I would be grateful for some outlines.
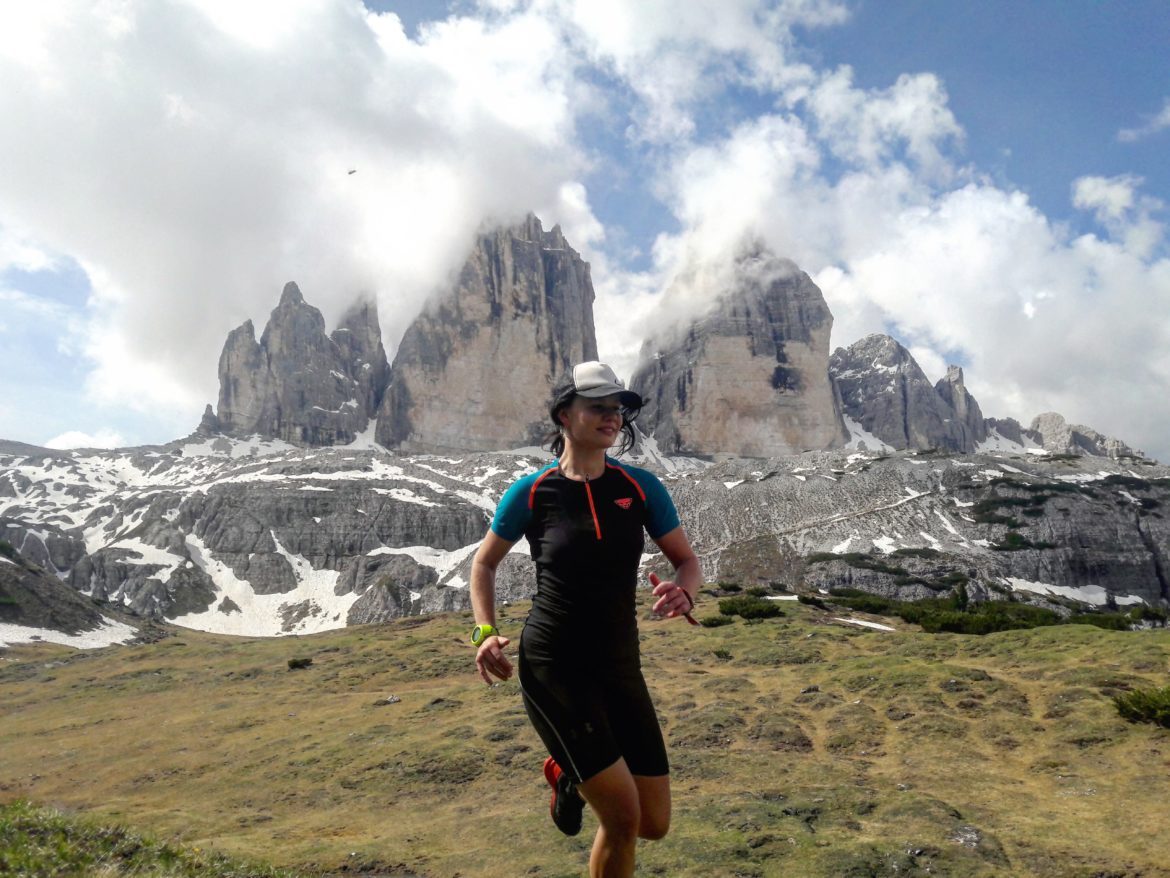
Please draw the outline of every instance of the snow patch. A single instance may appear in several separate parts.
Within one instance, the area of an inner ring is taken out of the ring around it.
[[[138,633],[137,629],[103,616],[103,623],[101,627],[75,635],[52,630],[0,623],[0,647],[39,642],[49,642],[81,649],[94,649],[130,642]]]
[[[1019,578],[1007,577],[1003,581],[1015,591],[1024,591],[1044,595],[1065,597],[1095,606],[1104,606],[1107,602],[1108,592],[1100,586],[1092,585],[1077,587],[1058,586],[1039,582],[1033,582]]]
[[[870,621],[853,618],[834,617],[833,621],[851,624],[876,630],[891,631],[895,631],[898,629],[886,625]]]
[[[935,510],[935,514],[940,520],[949,533],[955,536],[960,536],[959,532],[940,510]]]
[[[894,539],[888,536],[884,536],[880,538],[872,540],[874,547],[885,554],[889,554],[896,550],[896,543]]]

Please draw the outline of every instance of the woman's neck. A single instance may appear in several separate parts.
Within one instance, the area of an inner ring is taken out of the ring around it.
[[[572,480],[579,481],[590,481],[601,477],[605,471],[605,449],[575,449],[567,444],[559,459],[559,468],[564,475]]]

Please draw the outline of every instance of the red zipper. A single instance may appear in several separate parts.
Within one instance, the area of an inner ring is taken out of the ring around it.
[[[598,540],[602,540],[602,535],[588,479],[586,476],[585,483],[585,487],[589,505],[595,526],[596,536]]]

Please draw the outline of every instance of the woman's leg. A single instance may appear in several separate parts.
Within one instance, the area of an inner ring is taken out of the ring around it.
[[[671,817],[671,792],[669,775],[656,776],[652,777],[633,775],[633,779],[638,790],[640,814],[639,837],[648,840],[657,840],[663,838],[669,832]]]
[[[669,775],[650,777],[632,775],[622,758],[615,763],[577,787],[597,815],[600,825],[594,842],[590,863],[590,878],[625,878],[633,874],[637,839],[659,840],[666,835],[670,825],[671,800]]]
[[[594,842],[590,859],[590,878],[628,878],[634,874],[636,846],[641,820],[639,789],[624,760],[620,760],[578,786],[579,791],[595,812],[600,824]]]

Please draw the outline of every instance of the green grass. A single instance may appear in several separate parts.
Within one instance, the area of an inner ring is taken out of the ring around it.
[[[674,820],[668,838],[639,846],[639,875],[714,877],[922,875],[1087,878],[1092,875],[1168,876],[1170,849],[1164,830],[1165,771],[1170,729],[1121,717],[1113,698],[1163,685],[1170,660],[1170,630],[1114,631],[1081,624],[995,632],[979,637],[927,632],[902,621],[897,631],[876,631],[834,621],[843,610],[793,601],[782,617],[698,629],[678,621],[642,621],[642,660],[671,756]],[[53,875],[258,875],[286,869],[313,876],[450,878],[583,875],[596,822],[589,813],[581,836],[564,838],[548,822],[543,747],[527,722],[516,679],[488,688],[475,675],[465,613],[281,639],[232,638],[185,631],[154,643],[81,652],[43,643],[0,652],[0,795],[8,827],[22,809],[45,828],[61,818],[16,802],[26,800],[83,816],[84,828],[5,831],[4,853],[31,863],[40,838],[62,839]],[[155,852],[122,874],[111,856],[119,832]],[[504,630],[519,630],[527,605],[501,608]],[[716,616],[718,600],[705,600],[695,609],[700,620]],[[204,871],[164,873],[186,857]],[[290,673],[289,658],[312,657],[312,666]],[[640,592],[639,614],[649,614],[650,601]]]
[[[297,878],[294,872],[228,857],[187,846],[170,844],[117,827],[104,826],[94,821],[65,815],[54,809],[35,807],[24,800],[0,806],[0,874],[30,878],[63,878],[67,876],[100,876],[110,878],[149,876],[153,878]]]

